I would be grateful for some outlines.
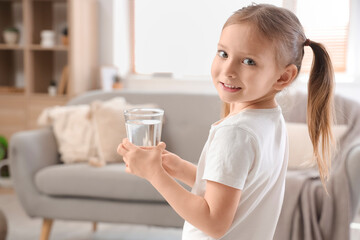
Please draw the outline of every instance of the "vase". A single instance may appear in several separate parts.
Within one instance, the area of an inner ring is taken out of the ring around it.
[[[41,31],[41,46],[46,47],[51,47],[55,46],[55,32],[51,30],[45,30]]]
[[[67,46],[69,44],[69,40],[68,36],[63,35],[61,39],[62,40],[62,44],[65,46]]]
[[[6,44],[16,44],[18,40],[18,35],[20,35],[16,32],[12,31],[3,31],[3,37]]]

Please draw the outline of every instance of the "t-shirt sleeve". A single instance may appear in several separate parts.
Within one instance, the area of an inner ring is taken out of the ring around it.
[[[224,126],[217,130],[211,143],[210,144],[206,157],[206,161],[203,179],[216,182],[235,188],[242,190],[243,189],[248,175],[255,161],[257,145],[254,136],[247,131],[239,127],[229,126]]]

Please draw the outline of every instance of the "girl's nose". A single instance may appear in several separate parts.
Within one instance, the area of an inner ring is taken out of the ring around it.
[[[233,61],[229,59],[226,62],[225,66],[224,64],[224,72],[225,76],[231,79],[232,78],[236,78],[237,74],[236,69],[236,63]]]

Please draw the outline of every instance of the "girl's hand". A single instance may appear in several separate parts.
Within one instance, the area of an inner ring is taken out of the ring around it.
[[[177,155],[166,150],[164,150],[162,154],[162,165],[164,169],[168,172],[168,174],[175,178],[179,178],[181,169],[183,168],[181,166],[184,160],[182,159]]]
[[[193,187],[193,185],[196,179],[196,173],[197,169],[196,165],[192,164],[192,163],[185,160],[184,160],[177,155],[168,151],[164,150],[162,154],[162,165],[163,167],[169,175],[181,181],[191,187]]]
[[[123,156],[123,159],[126,165],[126,172],[130,173],[135,175],[146,179],[149,181],[157,174],[161,171],[164,171],[162,164],[161,156],[166,146],[163,142],[159,143],[156,147],[150,147],[142,148],[135,145],[129,142],[129,141],[126,137],[122,143],[118,146],[117,151],[119,154]]]

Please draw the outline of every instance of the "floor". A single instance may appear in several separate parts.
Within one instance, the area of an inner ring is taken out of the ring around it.
[[[132,225],[110,224],[100,223],[96,232],[92,233],[92,223],[87,222],[54,221],[50,237],[50,240],[181,240],[181,229],[173,228],[168,228],[152,227],[140,225]],[[42,221],[39,219],[32,219],[28,217],[22,208],[13,190],[9,189],[0,188],[0,208],[4,213],[8,222],[8,235],[6,240],[30,240],[39,239]]]
[[[55,221],[51,232],[50,239],[53,240],[181,240],[181,229],[173,228],[168,228],[152,227],[140,225],[132,225],[110,224],[100,223],[96,232],[92,232],[92,224],[88,222]],[[0,188],[0,209],[4,212],[8,222],[8,235],[7,240],[30,240],[39,239],[41,226],[42,223],[40,219],[30,219],[23,210],[13,190],[9,188]],[[360,240],[360,213],[351,226],[351,240]]]

